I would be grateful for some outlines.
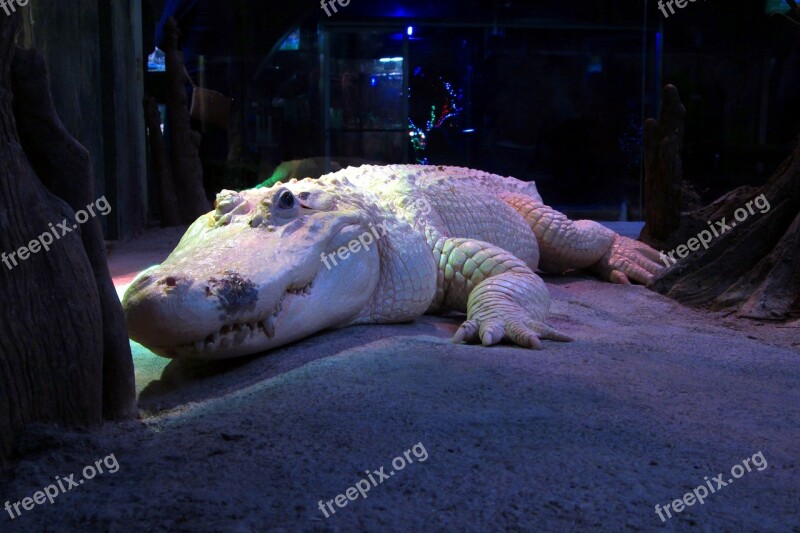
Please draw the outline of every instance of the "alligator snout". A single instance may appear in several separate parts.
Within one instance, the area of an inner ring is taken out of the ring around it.
[[[229,314],[250,311],[254,309],[258,300],[258,290],[253,282],[232,271],[225,271],[217,276],[210,277],[204,284],[204,294],[206,298],[215,298],[219,309]],[[188,290],[195,289],[196,282],[188,277],[177,275],[155,276],[151,274],[146,274],[136,279],[130,287],[125,297],[148,290],[160,290],[164,294],[179,297]]]
[[[147,346],[168,346],[195,341],[199,332],[218,330],[218,322],[252,313],[256,308],[259,294],[256,283],[231,270],[219,272],[205,279],[196,279],[178,272],[160,272],[157,268],[139,276],[127,290],[123,299],[123,305],[131,338]]]

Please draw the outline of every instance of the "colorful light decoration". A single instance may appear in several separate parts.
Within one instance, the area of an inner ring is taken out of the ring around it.
[[[432,104],[431,109],[430,117],[426,122],[425,129],[418,127],[409,116],[409,134],[411,141],[412,149],[414,150],[416,162],[425,165],[430,163],[424,153],[427,148],[427,141],[426,134],[437,128],[441,128],[445,126],[448,120],[459,116],[463,110],[459,103],[462,98],[461,94],[456,92],[450,83],[439,78],[442,83],[447,95],[443,104],[441,113],[437,115],[437,106]]]

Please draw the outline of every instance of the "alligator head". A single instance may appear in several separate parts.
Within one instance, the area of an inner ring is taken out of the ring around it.
[[[188,230],[175,250],[164,262],[141,273],[124,294],[123,305],[131,338],[159,355],[176,358],[219,359],[255,353],[291,342],[328,328],[345,326],[357,319],[367,306],[379,281],[380,260],[377,246],[366,247],[344,261],[322,260],[373,228],[373,222],[364,210],[352,204],[346,205],[323,185],[306,180],[267,189],[254,189],[240,192],[224,191],[218,195],[214,211],[199,218]]]

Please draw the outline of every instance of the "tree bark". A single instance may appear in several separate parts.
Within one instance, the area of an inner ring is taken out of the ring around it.
[[[166,43],[164,48],[168,82],[168,96],[167,109],[172,172],[184,222],[189,224],[212,209],[206,197],[203,185],[203,171],[199,153],[201,134],[192,130],[187,103],[186,85],[189,81],[184,65],[183,56],[177,46],[178,32],[175,20],[170,18],[165,27]]]
[[[136,410],[131,356],[122,311],[108,273],[99,222],[91,219],[81,226],[76,222],[74,208],[82,209],[95,200],[87,152],[63,130],[53,108],[41,58],[21,52],[15,61],[14,36],[19,23],[19,13],[0,18],[0,250],[3,254],[0,269],[0,353],[0,464],[11,458],[18,435],[33,421],[59,423],[68,426],[94,426],[106,418],[134,417]],[[23,259],[18,251],[27,246],[33,253],[36,238],[53,235],[52,244]],[[12,96],[17,97],[18,121],[12,107]]]
[[[169,159],[161,130],[161,121],[155,99],[148,96],[145,101],[145,119],[148,135],[152,165],[159,184],[158,192],[161,226],[166,227],[176,226],[182,224],[181,212]]]
[[[17,48],[12,64],[12,89],[14,96],[13,109],[22,146],[38,178],[51,193],[63,200],[76,212],[95,202],[95,187],[89,152],[66,131],[55,110],[50,92],[47,70],[43,57],[36,51]],[[136,415],[135,394],[132,359],[124,316],[107,264],[103,233],[98,217],[91,216],[80,228],[81,239],[92,268],[101,303],[103,340],[103,415],[107,419],[127,418]]]
[[[679,228],[667,238],[669,248],[685,243],[725,216],[727,225],[736,224],[712,240],[708,249],[701,247],[676,263],[652,286],[655,290],[686,304],[721,309],[733,309],[742,317],[765,320],[788,320],[800,317],[800,144],[763,187],[743,187],[730,192],[708,206],[686,213],[681,219]],[[743,222],[735,218],[735,212],[763,194],[769,205],[768,209],[753,210]]]
[[[678,90],[672,85],[668,85],[663,89],[659,120],[649,119],[645,122],[644,135],[645,195],[646,206],[645,213],[646,223],[639,240],[655,245],[667,239],[670,234],[678,228],[681,214],[683,173],[681,155],[684,132],[685,108],[681,102]]]

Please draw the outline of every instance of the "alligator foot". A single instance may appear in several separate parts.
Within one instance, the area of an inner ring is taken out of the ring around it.
[[[660,254],[644,243],[625,237],[617,235],[614,242],[608,252],[590,269],[603,278],[614,283],[623,284],[629,284],[633,281],[649,286],[657,275],[666,267],[659,262]]]
[[[549,309],[549,295],[544,283],[537,275],[509,272],[482,281],[470,294],[468,306],[468,318],[461,326],[453,338],[453,342],[482,343],[485,347],[505,341],[527,348],[542,349],[542,339],[566,342],[573,341],[570,337],[545,324],[543,320]]]

